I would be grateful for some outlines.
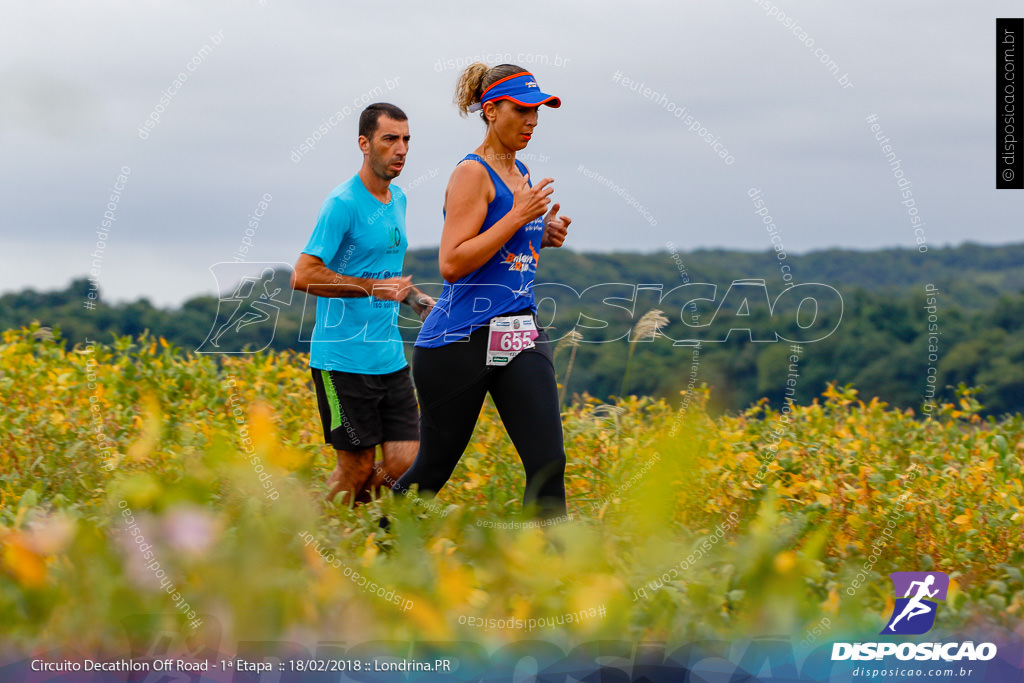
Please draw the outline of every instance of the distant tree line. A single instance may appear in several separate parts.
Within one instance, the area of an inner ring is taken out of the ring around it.
[[[865,252],[832,250],[785,257],[792,279],[784,278],[775,252],[717,251],[585,254],[562,249],[542,252],[536,283],[540,319],[556,345],[556,374],[563,383],[572,357],[567,394],[586,392],[603,399],[623,393],[678,398],[680,392],[706,382],[712,389],[713,406],[725,410],[743,409],[764,396],[777,407],[787,394],[808,403],[831,381],[855,386],[865,399],[875,396],[893,405],[920,410],[931,388],[935,401],[950,401],[958,384],[983,387],[978,397],[989,415],[1024,412],[1024,244],[993,247],[968,244],[921,253],[908,248]],[[0,329],[19,328],[35,321],[58,329],[67,344],[110,340],[113,335],[137,335],[148,329],[186,351],[231,352],[268,348],[306,351],[314,320],[314,298],[289,290],[289,272],[277,271],[260,280],[242,282],[230,297],[199,296],[174,309],[155,308],[147,299],[110,305],[100,297],[91,311],[82,306],[92,286],[83,276],[63,290],[42,293],[28,290],[0,295]],[[440,290],[436,249],[409,251],[405,269],[426,292],[436,295]],[[666,320],[655,333],[635,329],[642,316],[656,308]],[[420,323],[404,309],[403,337],[411,343]]]

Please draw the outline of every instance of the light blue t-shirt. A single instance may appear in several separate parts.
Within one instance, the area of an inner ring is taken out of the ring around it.
[[[322,206],[316,226],[303,252],[320,258],[330,270],[353,277],[380,279],[400,276],[407,247],[405,218],[406,198],[403,191],[395,185],[390,185],[391,201],[386,204],[379,201],[366,188],[357,174],[333,190]],[[403,344],[396,325],[399,303],[369,296],[352,297],[317,297],[316,320],[311,343],[310,364],[312,368],[362,374],[385,374],[397,371],[407,366]]]

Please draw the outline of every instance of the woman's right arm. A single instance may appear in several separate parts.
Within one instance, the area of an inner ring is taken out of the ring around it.
[[[548,187],[553,179],[547,177],[531,189],[525,176],[513,193],[514,201],[511,210],[487,230],[480,232],[487,213],[490,178],[483,166],[477,163],[461,163],[453,171],[446,193],[446,214],[439,251],[439,266],[442,277],[451,283],[483,266],[521,226],[544,214],[554,188]]]

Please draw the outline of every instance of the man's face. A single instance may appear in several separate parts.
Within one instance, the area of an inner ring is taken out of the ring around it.
[[[400,174],[404,164],[410,139],[408,121],[399,121],[382,114],[378,119],[378,126],[370,141],[364,136],[360,136],[359,141],[360,147],[364,154],[368,156],[370,166],[375,175],[384,180],[392,180]]]

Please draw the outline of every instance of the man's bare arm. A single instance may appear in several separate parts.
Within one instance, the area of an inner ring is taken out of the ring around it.
[[[402,302],[408,295],[409,289],[412,285],[410,276],[381,279],[359,278],[340,274],[327,268],[321,259],[302,252],[295,266],[291,280],[291,285],[293,289],[324,297],[359,297],[374,296],[378,298]]]
[[[410,306],[415,313],[419,316],[421,320],[425,320],[430,311],[436,302],[433,298],[423,292],[414,285],[409,289],[407,296],[402,302]]]

